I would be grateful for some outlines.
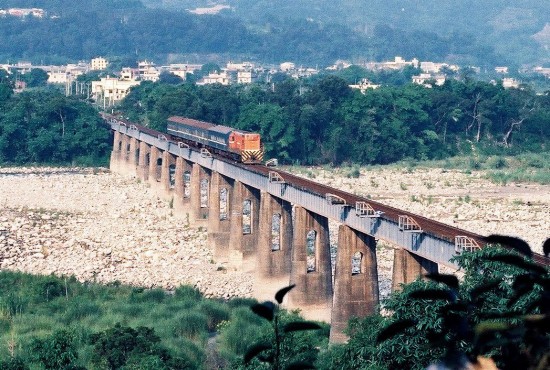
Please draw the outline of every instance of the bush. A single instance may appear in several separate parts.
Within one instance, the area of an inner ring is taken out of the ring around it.
[[[229,310],[226,306],[221,303],[215,301],[209,300],[205,300],[199,305],[199,310],[206,315],[207,319],[207,327],[210,332],[214,332],[219,324],[223,321],[229,320],[230,315]]]
[[[489,166],[494,169],[499,169],[506,168],[508,165],[506,159],[502,157],[493,157],[490,161]]]
[[[21,358],[17,357],[13,357],[7,360],[1,361],[0,362],[0,370],[28,370],[29,368]]]
[[[176,336],[181,336],[193,340],[201,339],[205,337],[208,329],[207,318],[203,313],[191,311],[192,312],[185,312],[181,313],[175,317],[175,323],[173,333]]]
[[[131,293],[130,298],[130,302],[149,302],[158,303],[162,302],[166,299],[167,295],[165,291],[161,289],[146,289],[134,288]]]
[[[56,331],[50,336],[43,340],[37,339],[32,343],[32,355],[34,359],[42,364],[45,369],[50,369],[54,370],[65,369],[74,364],[78,357],[78,353],[71,332],[63,330]]]
[[[200,291],[197,289],[193,287],[184,285],[179,287],[175,290],[175,297],[179,300],[184,300],[182,301],[188,300],[199,301],[202,299],[202,295]]]

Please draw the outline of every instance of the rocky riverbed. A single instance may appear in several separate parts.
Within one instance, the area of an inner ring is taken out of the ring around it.
[[[157,197],[146,184],[101,170],[83,169],[20,169],[0,169],[0,268],[40,274],[74,275],[80,280],[107,282],[119,281],[124,284],[171,289],[183,284],[194,285],[208,297],[250,296],[252,285],[251,278],[246,274],[227,270],[213,261],[212,251],[207,242],[206,230],[189,228],[183,220],[174,216],[169,203]]]
[[[169,202],[161,199],[145,183],[100,169],[18,168],[0,168],[0,268],[40,274],[75,275],[78,279],[105,283],[115,281],[139,286],[172,289],[182,284],[194,285],[208,297],[251,297],[253,278],[250,274],[231,270],[213,260],[213,251],[208,243],[206,230],[189,228],[183,220],[175,216]],[[370,196],[374,199],[483,234],[498,233],[520,236],[529,242],[538,252],[550,229],[550,186],[514,184],[505,187],[494,185],[478,176],[449,171],[416,169],[414,174],[398,170],[362,171],[358,178],[347,178],[342,170],[306,169],[303,174],[316,180],[348,191]],[[387,295],[391,286],[392,250],[382,246],[378,251],[380,289],[382,296]],[[331,242],[336,243],[335,225],[331,224]]]

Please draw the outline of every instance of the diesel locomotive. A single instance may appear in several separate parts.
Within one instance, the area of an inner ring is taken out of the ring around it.
[[[238,130],[230,127],[197,120],[179,116],[173,116],[168,118],[167,127],[167,132],[171,135],[181,138],[200,148],[205,148],[215,153],[228,155],[233,159],[240,162],[248,164],[253,164],[262,163],[264,152],[259,134],[242,130]]]

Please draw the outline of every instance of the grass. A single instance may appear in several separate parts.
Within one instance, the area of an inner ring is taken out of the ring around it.
[[[91,283],[81,283],[73,278],[64,279],[51,276],[33,276],[17,272],[1,271],[0,276],[0,359],[10,358],[14,355],[22,358],[31,369],[43,368],[31,358],[30,349],[34,340],[48,338],[57,330],[63,329],[71,333],[78,348],[78,365],[91,369],[92,347],[89,343],[90,336],[113,327],[118,323],[134,328],[145,326],[152,328],[161,339],[162,346],[169,349],[173,355],[192,359],[201,365],[206,359],[205,349],[208,337],[221,335],[220,330],[229,330],[224,336],[231,341],[238,341],[238,353],[232,351],[232,345],[226,344],[224,350],[229,360],[242,355],[243,346],[254,341],[261,332],[262,322],[248,309],[256,300],[240,298],[226,302],[206,299],[196,288],[181,285],[172,294],[160,289],[143,289],[114,283],[108,286]],[[251,336],[244,339],[243,335]]]

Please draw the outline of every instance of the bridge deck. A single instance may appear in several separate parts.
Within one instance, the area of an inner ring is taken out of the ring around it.
[[[458,254],[455,248],[455,236],[468,237],[482,247],[485,243],[480,235],[418,215],[402,210],[296,176],[272,167],[257,165],[246,165],[213,156],[205,156],[197,151],[166,139],[164,134],[124,120],[110,120],[110,124],[112,129],[166,151],[260,190],[265,191],[288,202],[305,208],[315,213],[347,225],[352,228],[406,249],[416,254],[439,264],[456,267],[450,260]],[[376,212],[375,217],[367,217],[356,210],[356,202],[366,203]],[[418,225],[420,230],[404,227],[400,222],[400,216]],[[549,258],[537,254],[533,258],[539,263],[549,266]]]

